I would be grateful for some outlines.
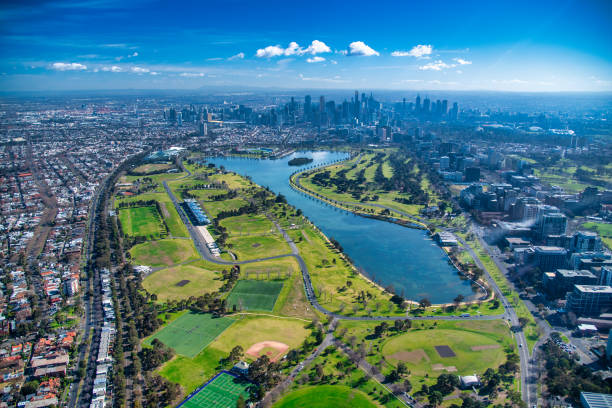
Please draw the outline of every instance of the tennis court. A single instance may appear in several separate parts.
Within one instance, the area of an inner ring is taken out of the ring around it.
[[[235,321],[227,317],[217,318],[213,318],[211,314],[203,314],[190,312],[181,316],[164,327],[146,340],[145,344],[149,344],[153,339],[157,338],[167,346],[172,348],[177,353],[192,358],[196,356],[199,352],[209,344]]]
[[[222,371],[197,390],[176,408],[235,408],[240,394],[247,400],[249,396],[247,389],[250,384],[249,382],[234,375],[226,371]]]

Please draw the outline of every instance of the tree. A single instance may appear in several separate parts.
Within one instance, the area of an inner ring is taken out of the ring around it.
[[[529,320],[528,319],[524,317],[520,317],[518,320],[519,324],[522,330],[529,322]]]
[[[243,355],[243,349],[240,345],[236,345],[231,351],[228,358],[229,362],[234,363],[241,359]]]
[[[426,309],[426,308],[431,306],[432,304],[428,298],[424,298],[419,301],[419,305],[421,309]]]
[[[443,402],[443,396],[441,392],[439,391],[433,391],[428,395],[428,399],[431,405],[435,407],[439,405]]]
[[[454,301],[455,307],[458,307],[459,305],[465,298],[461,293],[454,298]]]
[[[382,323],[374,327],[374,335],[377,337],[382,337],[388,329],[389,326],[387,322],[382,322]]]
[[[35,380],[27,382],[22,386],[20,391],[23,396],[27,396],[27,395],[36,393],[37,390],[39,385],[39,382]]]
[[[238,399],[236,404],[236,408],[246,408],[246,403],[243,396],[241,394]]]

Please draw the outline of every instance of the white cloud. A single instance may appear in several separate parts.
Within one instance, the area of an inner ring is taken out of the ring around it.
[[[88,66],[78,63],[70,63],[56,62],[51,65],[51,69],[52,69],[60,71],[73,71],[86,70]]]
[[[203,73],[194,73],[184,72],[179,75],[179,76],[184,77],[194,78],[195,77],[203,77],[206,75]]]
[[[350,81],[343,79],[339,76],[334,76],[333,78],[315,77],[307,77],[300,73],[299,78],[303,81],[316,81],[320,82],[341,83],[346,83]]]
[[[243,52],[238,53],[228,58],[229,61],[233,60],[244,59],[245,55]]]
[[[104,66],[106,67],[102,67],[102,71],[109,72],[122,72],[122,68],[118,66],[110,66],[112,67]]]
[[[151,70],[150,75],[157,76],[155,75],[160,75],[160,73],[158,72],[152,71]]]
[[[291,42],[288,47],[284,50],[284,55],[288,56],[292,55],[297,54],[301,55],[301,51],[302,51],[298,43],[296,42]]]
[[[336,65],[339,63],[335,60],[330,60],[330,63],[334,65]]]
[[[428,63],[428,64],[419,67],[420,70],[428,70],[441,71],[444,69],[454,68],[457,64],[447,64],[445,63],[441,60],[436,60],[438,61]]]
[[[258,49],[255,55],[259,58],[269,58],[283,55],[285,51],[280,45],[275,45],[273,46],[268,46],[262,49]]]
[[[379,56],[380,54],[376,51],[361,41],[356,41],[349,44],[348,55],[355,56]]]
[[[144,73],[148,73],[150,70],[146,68],[139,67],[135,66],[137,67],[131,67],[131,71],[135,73],[141,74]]]
[[[472,63],[472,61],[465,60],[461,58],[453,58],[453,61],[457,62],[460,65],[471,65]]]
[[[313,55],[319,54],[322,53],[327,53],[331,52],[331,50],[329,46],[327,46],[324,42],[317,40],[313,40],[315,41],[312,41],[311,45],[304,50],[303,49],[303,53],[307,53]]]
[[[313,56],[315,57],[309,58],[306,61],[309,63],[314,63],[321,62],[325,61],[325,58],[318,56]]]
[[[213,58],[208,58],[205,60],[210,61],[216,61],[223,60],[223,58],[219,57],[211,57]]]
[[[395,57],[404,57],[409,56],[417,58],[427,59],[432,53],[433,49],[432,45],[418,45],[413,47],[410,51],[394,51],[391,55]]]
[[[300,47],[298,43],[294,41],[290,42],[287,48],[284,48],[279,45],[268,46],[257,50],[256,56],[260,58],[268,58],[280,56],[302,55],[307,54],[314,55],[322,53],[328,53],[332,50],[323,41],[315,40],[306,48]]]

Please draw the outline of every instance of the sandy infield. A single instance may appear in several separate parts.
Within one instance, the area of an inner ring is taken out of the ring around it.
[[[276,361],[284,355],[288,351],[290,347],[283,343],[275,341],[265,341],[254,344],[246,351],[246,354],[251,356],[256,359],[262,355],[267,355],[271,361]]]

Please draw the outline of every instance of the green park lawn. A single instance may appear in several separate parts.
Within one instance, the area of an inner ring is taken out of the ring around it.
[[[137,264],[148,265],[152,267],[165,267],[199,258],[194,245],[192,241],[188,239],[163,239],[156,241],[150,241],[135,245],[129,251],[133,262]]]
[[[240,310],[248,311],[255,310],[272,311],[279,294],[283,286],[284,282],[275,280],[239,280],[235,285],[227,299],[227,306],[230,310],[235,306]]]
[[[382,352],[386,360],[395,367],[399,361],[403,361],[414,376],[423,377],[427,374],[431,375],[437,372],[442,373],[447,371],[432,369],[437,363],[447,367],[456,367],[458,375],[467,375],[475,373],[483,373],[488,367],[497,367],[505,361],[505,355],[503,345],[503,338],[492,338],[484,334],[460,329],[436,329],[415,331],[392,338],[384,343]],[[437,345],[448,345],[457,356],[442,358],[433,346]],[[495,348],[474,351],[471,347],[488,346]],[[401,352],[407,352],[405,356]],[[421,351],[425,352],[418,355]]]
[[[267,316],[236,315],[231,317],[236,320],[234,324],[224,332],[210,344],[211,347],[226,353],[229,353],[234,346],[239,345],[246,351],[254,344],[265,341],[275,341],[283,343],[287,345],[291,348],[298,348],[309,335],[310,331],[307,327],[309,323],[299,319]],[[254,360],[252,357],[246,356],[247,359]]]
[[[246,260],[273,256],[287,254],[291,253],[291,249],[283,237],[280,235],[268,236],[238,236],[230,237],[227,241],[229,250],[235,254],[239,260]]]
[[[207,268],[199,266],[197,260],[193,263],[179,265],[159,270],[152,273],[145,278],[142,284],[144,289],[149,293],[157,295],[158,301],[163,302],[170,300],[174,300],[187,299],[192,296],[198,297],[206,293],[211,293],[216,291],[223,285],[217,268]]]
[[[224,174],[215,174],[209,177],[212,180],[221,183],[228,187],[230,189],[241,189],[246,188],[253,185],[253,183],[239,175],[234,173],[229,172]]]
[[[165,228],[161,220],[161,217],[155,206],[146,206],[144,207],[138,207],[124,208],[119,210],[119,218],[122,230],[127,236],[140,236],[158,238],[165,234]]]
[[[392,330],[380,338],[373,337],[374,328],[379,322],[342,321],[336,330],[346,329],[345,342],[352,336],[363,339],[368,347],[372,347],[373,352],[366,358],[373,364],[384,359],[383,373],[394,367],[402,360],[411,372],[411,380],[415,385],[417,381],[430,384],[441,374],[449,372],[459,375],[481,374],[488,368],[496,368],[506,360],[506,351],[516,349],[510,329],[503,320],[494,320],[490,321],[413,321],[411,330],[398,334]],[[448,345],[456,356],[442,357],[434,347]]]
[[[277,229],[271,221],[267,219],[265,215],[261,214],[245,214],[243,215],[226,218],[220,221],[220,225],[226,228],[230,236],[257,234],[278,233]]]
[[[203,314],[190,312],[182,315],[163,327],[144,341],[144,345],[149,345],[154,339],[158,339],[167,346],[173,349],[178,354],[192,358],[195,356],[218,336],[234,323],[233,319],[225,317],[215,318],[210,314]]]
[[[246,206],[248,203],[244,200],[240,198],[235,198],[231,199],[217,201],[206,201],[201,203],[204,209],[209,213],[212,218],[216,218],[219,213],[223,211],[230,211],[237,210],[241,207]]]
[[[232,348],[239,344],[246,351],[251,345],[264,341],[278,341],[288,345],[292,348],[298,348],[309,335],[309,331],[306,327],[308,323],[297,319],[260,316],[251,316],[237,315],[233,317],[234,323],[219,334],[217,338],[194,356],[177,355],[171,360],[165,363],[158,371],[165,378],[182,386],[187,394],[192,391],[214,375],[221,368],[220,359],[227,357]],[[249,360],[253,360],[249,356],[245,356]]]
[[[150,163],[148,164],[144,164],[137,167],[131,170],[131,173],[138,175],[146,174],[147,173],[160,171],[158,172],[166,171],[175,167],[173,164],[165,163]]]
[[[285,394],[278,404],[284,404],[285,398],[293,404],[303,403],[302,398],[296,398],[304,394],[304,390],[312,389],[306,395],[321,389],[324,394],[326,389],[330,387],[330,398],[322,396],[323,406],[353,406],[351,405],[343,405],[343,401],[337,402],[334,396],[339,393],[350,403],[359,406],[363,401],[359,396],[365,397],[369,406],[392,408],[402,408],[406,406],[390,392],[374,379],[367,377],[364,372],[351,363],[346,355],[335,347],[328,347],[301,373],[297,380],[293,382],[292,386]],[[330,380],[322,382],[311,379],[311,375],[316,373],[316,366],[322,367],[324,375]],[[345,393],[346,389],[353,392]]]
[[[300,408],[304,407],[315,408],[325,408],[329,407],[340,408],[364,408],[375,407],[378,405],[373,403],[367,395],[360,391],[352,389],[347,386],[339,385],[324,385],[320,386],[310,386],[293,391],[283,397],[280,401],[273,405],[274,408]]]
[[[165,191],[159,192],[150,192],[128,197],[117,197],[115,201],[116,208],[120,202],[133,202],[142,200],[143,201],[156,200],[160,205],[162,214],[171,235],[175,237],[189,237],[189,234],[170,198]]]

